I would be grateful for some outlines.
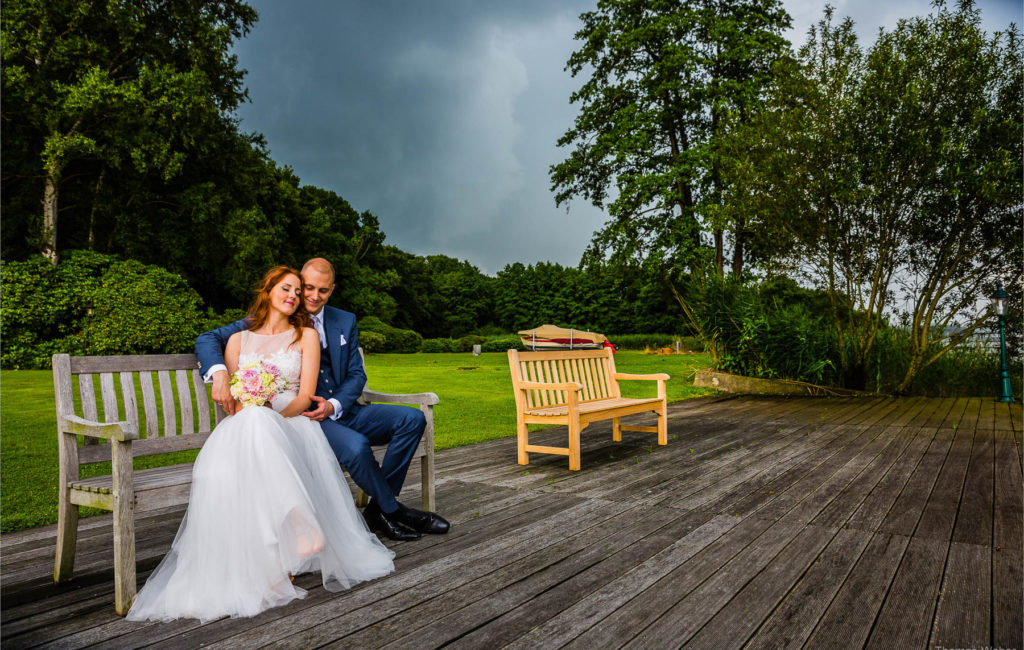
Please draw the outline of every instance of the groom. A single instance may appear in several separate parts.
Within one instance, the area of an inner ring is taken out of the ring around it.
[[[395,540],[418,539],[422,533],[448,533],[449,523],[437,514],[408,508],[396,500],[425,427],[425,418],[419,410],[401,406],[376,404],[362,405],[357,402],[367,380],[359,350],[355,315],[326,305],[335,287],[334,267],[324,258],[314,258],[305,263],[301,271],[304,302],[321,342],[320,372],[311,410],[301,414],[321,424],[322,430],[338,460],[356,482],[372,498],[362,514],[370,528]],[[212,397],[227,414],[234,414],[238,405],[230,393],[229,377],[223,359],[224,346],[231,335],[248,327],[244,319],[232,324],[200,335],[194,346],[204,379],[213,384]],[[370,445],[387,444],[387,451],[380,466],[376,461]]]

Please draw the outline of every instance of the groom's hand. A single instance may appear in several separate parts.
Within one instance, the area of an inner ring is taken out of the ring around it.
[[[304,412],[300,414],[316,422],[321,422],[326,418],[334,413],[334,407],[328,400],[318,396],[314,395],[310,397],[316,407],[308,411]]]
[[[212,389],[211,393],[213,401],[220,406],[223,411],[228,415],[233,415],[237,410],[239,404],[230,393],[230,378],[226,370],[221,370],[214,373],[212,380]]]

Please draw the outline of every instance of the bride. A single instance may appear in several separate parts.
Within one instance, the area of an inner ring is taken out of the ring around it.
[[[319,425],[300,414],[310,406],[320,362],[320,342],[303,305],[299,272],[283,265],[270,270],[261,281],[249,312],[250,327],[230,337],[224,354],[229,373],[258,361],[275,366],[287,381],[287,388],[272,398],[268,408],[250,405],[221,421],[203,446],[194,466],[190,502],[171,549],[139,593],[127,616],[129,620],[169,620],[188,616],[206,622],[224,616],[247,617],[307,595],[290,581],[293,574],[320,570],[325,589],[335,591],[393,572],[393,554],[371,533],[355,507],[348,486]]]

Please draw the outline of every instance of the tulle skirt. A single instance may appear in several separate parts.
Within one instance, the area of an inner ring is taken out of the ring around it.
[[[371,533],[354,505],[349,487],[318,424],[303,417],[284,418],[267,407],[249,407],[221,421],[204,445],[194,465],[190,502],[170,551],[147,581],[127,615],[128,620],[169,620],[194,617],[204,622],[226,616],[247,617],[305,596],[307,592],[291,583],[288,575],[320,570],[324,587],[334,592],[392,572],[394,554]]]

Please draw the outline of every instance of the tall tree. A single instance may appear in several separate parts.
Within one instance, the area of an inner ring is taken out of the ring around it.
[[[180,173],[188,151],[203,146],[196,140],[209,130],[235,130],[229,115],[246,96],[236,58],[230,51],[233,42],[245,34],[256,21],[256,12],[240,0],[159,0],[141,3],[106,0],[13,0],[0,5],[2,49],[3,134],[5,149],[29,155],[29,161],[18,159],[4,164],[4,184],[38,179],[42,207],[36,237],[40,252],[57,263],[61,186],[72,177],[87,178],[93,189],[93,201],[101,195],[106,179],[124,174],[168,180]],[[93,219],[96,206],[83,212]]]
[[[989,37],[980,29],[980,14],[972,2],[963,2],[953,11],[940,4],[932,15],[901,21],[892,32],[883,32],[865,55],[857,44],[849,18],[836,26],[830,8],[799,53],[799,61],[782,64],[767,107],[744,129],[738,129],[733,149],[750,152],[744,184],[772,233],[786,233],[775,252],[832,296],[832,321],[842,346],[840,361],[847,385],[864,388],[873,362],[876,337],[889,320],[900,316],[910,335],[911,349],[904,378],[893,388],[904,393],[919,372],[966,339],[986,321],[974,306],[997,279],[1020,286],[1022,168],[1020,147],[1023,109],[1020,34],[1014,29]]]
[[[581,106],[573,127],[558,141],[559,146],[573,146],[569,157],[549,170],[558,205],[580,196],[607,210],[612,218],[595,239],[595,248],[635,262],[652,254],[672,269],[695,271],[703,267],[702,232],[710,227],[715,245],[715,269],[723,272],[725,224],[719,209],[722,188],[717,151],[728,111],[737,111],[745,119],[754,111],[767,81],[771,64],[789,48],[781,33],[791,22],[778,0],[599,0],[597,10],[581,14],[583,25],[576,35],[583,46],[570,57],[567,67],[573,75],[590,74],[582,86],[570,99]],[[742,249],[744,226],[734,221],[734,245]],[[734,270],[741,272],[742,250],[736,251]]]

